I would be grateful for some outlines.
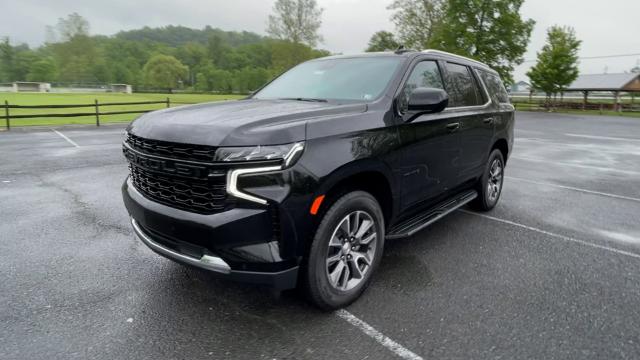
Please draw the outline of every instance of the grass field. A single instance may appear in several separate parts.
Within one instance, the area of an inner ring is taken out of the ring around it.
[[[129,94],[107,93],[0,93],[0,130],[4,128],[4,110],[2,106],[6,100],[11,105],[39,105],[92,104],[97,99],[99,103],[120,102],[163,101],[168,97],[172,107],[186,104],[228,100],[243,98],[243,95],[182,94]],[[81,117],[39,118],[29,119],[10,119],[12,127],[37,125],[41,126],[71,124],[95,124],[95,116]],[[11,115],[56,113],[74,113],[93,112],[95,108],[39,109],[10,109]],[[165,108],[166,104],[152,104],[148,105],[129,105],[101,107],[100,112],[110,111],[153,110]],[[121,122],[129,122],[141,114],[124,114],[116,115],[100,116],[100,123]]]

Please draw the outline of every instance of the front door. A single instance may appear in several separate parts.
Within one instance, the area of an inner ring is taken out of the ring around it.
[[[459,120],[454,114],[441,113],[422,115],[410,122],[401,124],[398,127],[402,148],[401,165],[398,169],[402,185],[401,199],[402,211],[420,205],[428,205],[437,198],[456,181],[461,154],[460,143],[458,133],[460,125]],[[437,61],[425,60],[415,64],[401,91],[397,101],[397,106],[400,113],[406,112],[409,96],[415,88],[422,87],[444,89],[442,74]]]

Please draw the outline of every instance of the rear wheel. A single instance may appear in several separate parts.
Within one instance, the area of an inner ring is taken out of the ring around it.
[[[504,159],[500,150],[496,149],[491,152],[483,174],[477,185],[478,196],[472,204],[475,209],[482,211],[488,211],[494,208],[500,198],[504,177]]]
[[[304,283],[308,296],[313,303],[324,309],[333,309],[345,306],[357,299],[366,288],[372,278],[372,274],[379,264],[382,255],[384,244],[384,221],[381,209],[375,198],[368,193],[361,191],[354,191],[343,196],[336,201],[324,215],[315,235],[306,264]]]

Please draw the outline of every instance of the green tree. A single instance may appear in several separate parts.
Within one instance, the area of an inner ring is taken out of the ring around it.
[[[250,60],[245,53],[238,52],[234,49],[230,49],[226,52],[225,52],[217,66],[222,69],[231,71],[235,70],[239,70],[249,65]]]
[[[111,79],[114,83],[118,83],[129,84],[137,85],[138,81],[136,77],[136,73],[140,70],[133,67],[127,66],[125,61],[122,63],[116,63],[108,64],[109,68],[109,72],[111,75]]]
[[[35,52],[32,50],[25,44],[15,46],[11,45],[9,38],[4,38],[0,43],[0,82],[23,81],[27,79],[27,75],[31,66],[38,58]]]
[[[63,82],[74,83],[94,83],[98,81],[94,73],[95,64],[100,63],[102,59],[102,55],[97,47],[93,38],[85,35],[77,35],[68,41],[56,43],[51,45],[51,50],[57,64],[60,64],[59,75],[59,80]]]
[[[214,65],[219,66],[223,63],[224,56],[230,51],[230,47],[221,36],[217,35],[213,35],[208,39],[207,43],[207,47],[208,57],[212,60]]]
[[[246,93],[256,90],[266,83],[270,79],[270,75],[266,69],[260,68],[252,68],[246,67],[235,73],[234,80],[234,88],[237,92]]]
[[[394,35],[390,32],[386,31],[379,31],[374,33],[369,41],[367,49],[364,51],[369,52],[376,52],[381,51],[396,50],[401,44],[396,40]]]
[[[206,47],[198,43],[193,42],[189,42],[179,48],[177,56],[180,61],[184,64],[188,66],[189,70],[189,84],[194,84],[196,80],[195,78],[198,71],[198,67],[206,61],[207,55],[207,51]]]
[[[89,22],[77,13],[73,12],[75,13],[70,14],[65,18],[59,18],[56,27],[57,33],[61,41],[67,41],[74,38],[76,36],[88,36],[90,27]]]
[[[445,0],[395,0],[387,9],[394,11],[391,20],[395,25],[398,32],[399,41],[408,48],[423,49],[431,47],[431,41],[436,29],[441,23],[444,13]]]
[[[38,59],[38,57],[35,52],[31,50],[25,45],[21,46],[15,48],[15,60],[12,67],[11,71],[14,81],[25,81],[30,70],[32,66]]]
[[[444,15],[441,21],[442,26],[436,26],[431,43],[433,47],[446,51],[476,59],[485,63],[498,71],[505,82],[509,84],[513,82],[511,74],[515,66],[523,62],[522,56],[526,50],[535,21],[523,19],[519,12],[524,0],[447,0],[444,9]]]
[[[104,60],[103,57],[99,57],[98,61],[92,64],[90,69],[93,81],[100,83],[108,83],[112,82],[112,76],[110,68]]]
[[[55,30],[55,34],[46,36],[56,39],[48,40],[46,51],[50,52],[54,59],[56,64],[59,64],[58,79],[63,82],[74,83],[86,83],[107,82],[110,78],[109,66],[105,61],[101,46],[106,41],[106,37],[93,37],[88,34],[90,26],[87,20],[75,12],[64,18],[59,18]],[[53,32],[53,27],[48,27],[48,32]]]
[[[318,7],[316,0],[277,0],[273,8],[273,14],[269,16],[268,21],[267,33],[278,39],[290,41],[294,43],[304,43],[313,47],[323,41],[322,37],[318,32],[322,22],[321,17],[323,12],[322,8]]]
[[[210,91],[214,90],[214,84],[212,80],[213,76],[213,73],[217,70],[211,61],[207,61],[199,67],[199,71],[196,75],[196,82],[194,86],[197,90],[202,91]]]
[[[112,38],[108,38],[97,45],[100,49],[100,54],[103,58],[110,73],[111,80],[117,83],[124,83],[133,85],[135,87],[143,83],[142,69],[144,65],[148,60],[153,52],[157,52],[158,45],[152,42],[127,40],[117,37]]]
[[[31,64],[27,78],[28,81],[45,82],[52,82],[57,80],[57,66],[53,58],[49,57],[45,57],[38,60]]]
[[[14,81],[13,74],[13,67],[15,60],[15,51],[8,37],[5,37],[0,44],[0,82],[7,82]]]
[[[581,41],[577,39],[573,28],[568,27],[552,26],[547,31],[547,42],[542,49],[537,55],[537,62],[527,73],[533,87],[546,93],[548,103],[551,99],[551,95],[561,92],[577,78],[579,74],[578,63],[578,53]]]
[[[270,71],[272,76],[277,75],[302,62],[315,58],[327,56],[330,54],[326,51],[313,49],[303,44],[298,44],[286,41],[281,41],[275,40],[270,42],[269,43],[271,54],[271,66]]]
[[[212,90],[207,76],[206,73],[200,72],[196,75],[196,79],[194,85],[194,89],[198,91],[208,91]]]
[[[248,66],[264,68],[266,69],[270,67],[271,63],[271,52],[269,46],[265,41],[261,43],[243,45],[237,48],[236,51],[244,56],[248,62]]]
[[[211,83],[211,90],[216,91],[222,93],[233,93],[233,75],[229,71],[218,69],[214,69],[209,75],[209,80]]]
[[[145,85],[159,89],[166,89],[171,91],[179,86],[180,82],[185,80],[188,75],[188,67],[182,64],[179,60],[172,56],[159,54],[152,57],[145,65],[143,69],[145,81]]]

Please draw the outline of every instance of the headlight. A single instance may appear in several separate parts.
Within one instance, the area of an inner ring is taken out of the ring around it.
[[[298,142],[296,143],[281,145],[260,146],[246,147],[223,147],[216,150],[214,161],[231,162],[254,161],[283,159],[283,168],[292,165],[301,155],[304,148],[304,142]]]
[[[230,170],[227,174],[227,192],[232,196],[261,204],[267,204],[266,200],[251,194],[244,192],[238,188],[238,177],[242,175],[256,174],[282,170],[294,164],[300,157],[304,149],[304,141],[285,145],[245,147],[233,147],[219,148],[215,154],[215,161],[233,162],[271,160],[281,160],[282,164],[276,165],[259,167],[239,168]]]

